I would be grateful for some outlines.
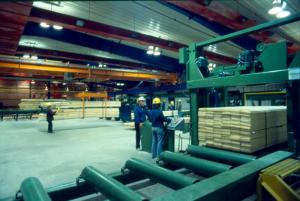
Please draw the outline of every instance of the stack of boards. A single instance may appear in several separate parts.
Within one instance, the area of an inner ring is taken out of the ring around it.
[[[282,106],[242,106],[240,107],[231,107],[209,108],[200,108],[198,112],[198,127],[199,141],[200,145],[208,146],[241,152],[250,153],[287,141],[287,118],[286,107]]]
[[[66,119],[87,118],[91,117],[108,118],[112,118],[119,117],[119,108],[122,104],[118,101],[83,101],[85,102],[79,101],[71,101],[55,99],[41,100],[43,99],[23,99],[19,105],[21,109],[25,107],[27,108],[36,109],[40,106],[47,107],[47,105],[51,105],[51,109],[52,108],[57,111],[56,116],[55,114],[55,119]],[[40,118],[45,118],[45,114],[40,114]]]

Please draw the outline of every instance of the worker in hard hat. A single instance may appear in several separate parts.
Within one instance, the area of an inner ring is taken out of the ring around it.
[[[175,110],[175,106],[174,101],[170,101],[169,105],[168,106],[168,110]]]
[[[144,97],[140,97],[137,99],[137,103],[135,107],[134,108],[134,118],[136,134],[136,149],[139,150],[140,150],[141,133],[141,129],[143,125],[143,124],[146,120],[146,110],[145,99]]]
[[[53,111],[51,107],[51,103],[46,103],[46,108],[43,108],[41,105],[40,107],[42,111],[42,112],[46,113],[47,117],[48,127],[48,133],[53,133],[53,125],[52,121],[54,120],[54,116],[56,113],[56,111]]]
[[[161,109],[161,100],[158,98],[154,98],[152,102],[153,104],[153,108],[149,113],[148,115],[149,119],[152,123],[152,149],[151,147],[152,153],[152,158],[156,158],[163,150],[164,142],[165,138],[164,127],[164,122],[170,122],[170,120],[165,117],[164,117],[163,113]]]

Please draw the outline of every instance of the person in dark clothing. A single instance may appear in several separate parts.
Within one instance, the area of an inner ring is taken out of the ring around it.
[[[40,106],[40,108],[41,108],[43,112],[45,112],[47,116],[48,128],[48,133],[53,133],[53,125],[52,121],[54,120],[54,116],[56,113],[56,111],[54,111],[51,109],[51,105],[47,105],[47,107],[45,110],[44,108]]]
[[[146,116],[145,101],[144,97],[140,97],[137,99],[137,103],[134,109],[134,118],[136,134],[136,149],[138,150],[140,149],[141,133],[141,129],[143,125],[143,124],[146,120]]]
[[[149,113],[148,115],[150,120],[152,123],[152,146],[151,151],[152,149],[152,158],[156,158],[163,150],[164,143],[164,134],[165,136],[164,129],[164,122],[170,122],[170,119],[164,117],[162,110],[160,109],[161,105],[161,102],[159,98],[154,98],[153,101],[153,108]]]

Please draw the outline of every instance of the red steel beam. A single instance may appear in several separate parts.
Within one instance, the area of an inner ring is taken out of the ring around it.
[[[19,40],[22,34],[32,7],[32,2],[11,2],[5,1],[0,3],[0,17],[1,21],[0,22],[0,52],[1,54],[5,54],[14,55],[18,46]]]
[[[58,13],[53,12],[46,10],[33,7],[28,21],[39,23],[42,22],[46,22],[51,25],[56,24],[63,26],[64,28],[79,32],[94,34],[106,37],[129,41],[137,43],[144,45],[154,45],[167,50],[178,52],[178,48],[187,47],[187,45],[172,41],[162,39],[151,36],[128,30],[101,23],[83,19]],[[233,58],[221,55],[211,52],[207,52],[209,59],[214,60],[218,62],[229,63],[235,63],[235,59]],[[81,27],[76,25],[77,20],[81,20],[85,24]]]
[[[225,6],[220,2],[216,1],[212,1],[209,6],[205,6],[202,0],[180,1],[170,0],[167,2],[184,9],[196,15],[199,15],[208,19],[208,20],[216,22],[220,24],[225,25],[230,28],[236,30],[240,30],[248,28],[257,25],[255,20],[248,19],[232,9]],[[265,30],[251,35],[250,36],[260,41],[267,43],[278,42],[281,38],[273,34],[273,32],[269,30]],[[294,44],[288,47],[288,52],[293,53],[299,50],[300,46],[296,44]]]

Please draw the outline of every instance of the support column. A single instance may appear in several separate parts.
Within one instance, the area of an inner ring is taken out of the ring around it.
[[[47,98],[50,99],[51,97],[51,91],[50,93],[51,87],[51,83],[49,82],[47,82],[47,87],[48,89],[47,94]]]
[[[196,145],[200,144],[199,143],[198,134],[198,97],[197,90],[190,90],[190,109],[191,127],[191,134],[190,132],[191,138],[191,144]]]

